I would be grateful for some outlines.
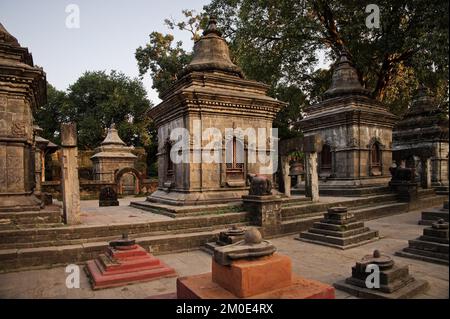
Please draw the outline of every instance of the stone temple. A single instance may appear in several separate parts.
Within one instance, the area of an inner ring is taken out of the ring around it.
[[[320,134],[324,142],[323,147],[318,159],[318,165],[320,181],[320,191],[329,193],[338,191],[341,195],[343,189],[348,190],[376,186],[385,186],[391,178],[389,168],[392,163],[392,130],[397,117],[392,114],[381,104],[370,97],[370,92],[360,84],[357,73],[346,53],[342,53],[334,68],[331,86],[324,94],[321,102],[306,109],[306,115],[300,123],[305,135]]]
[[[131,152],[133,148],[126,145],[119,136],[114,124],[108,129],[105,139],[99,147],[95,149],[95,153],[91,158],[94,165],[94,179],[100,181],[115,183],[117,182],[119,193],[139,193],[139,186],[138,182],[140,173],[135,168],[135,163],[137,158],[138,157]],[[127,190],[127,186],[136,189]]]
[[[35,161],[33,118],[32,111],[46,103],[46,75],[41,68],[34,66],[32,57],[27,48],[21,47],[18,41],[0,23],[0,211],[39,210],[41,201],[34,195],[35,183]]]
[[[438,106],[426,86],[420,85],[416,92],[409,109],[399,122],[395,125],[393,133],[393,157],[399,165],[404,160],[406,166],[415,168],[421,182],[422,187],[426,188],[433,187],[439,191],[448,191],[449,179],[448,163],[449,141],[448,112]]]
[[[232,63],[227,45],[216,25],[216,20],[212,17],[203,35],[194,45],[194,57],[188,66],[180,73],[179,78],[162,96],[162,102],[150,110],[149,114],[154,120],[158,130],[158,171],[159,189],[148,197],[148,201],[179,205],[205,204],[240,200],[241,196],[247,194],[249,188],[245,178],[248,173],[259,173],[260,164],[247,162],[247,151],[268,152],[272,144],[269,138],[263,147],[250,143],[244,134],[236,133],[226,137],[227,129],[245,129],[252,128],[258,133],[258,128],[264,128],[267,136],[270,136],[273,119],[284,103],[267,96],[268,85],[245,79],[239,67]],[[225,161],[208,163],[201,160],[196,163],[192,159],[187,163],[173,163],[170,155],[174,141],[170,139],[171,131],[177,128],[185,128],[191,133],[191,139],[187,152],[191,156],[199,154],[208,143],[221,143],[222,159],[229,158]],[[196,144],[193,138],[196,123],[200,123],[197,127],[200,134],[209,128],[217,128],[222,135],[221,140],[205,140]],[[239,158],[237,150],[242,150],[244,155]],[[231,150],[225,155],[225,149]]]

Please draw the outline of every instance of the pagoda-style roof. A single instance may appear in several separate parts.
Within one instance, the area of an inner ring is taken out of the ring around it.
[[[8,32],[4,26],[0,23],[0,83],[4,77],[4,82],[17,83],[19,88],[19,86],[24,88],[23,94],[29,95],[33,107],[39,107],[47,102],[46,81],[46,76],[43,69],[34,65],[32,56],[26,47],[21,47],[17,39]],[[32,89],[27,89],[22,85],[26,83],[32,87]]]
[[[306,116],[300,121],[302,129],[306,131],[314,130],[323,127],[346,125],[350,123],[356,123],[372,125],[377,125],[392,128],[398,117],[390,112],[383,104],[370,96],[370,91],[362,86],[359,80],[356,69],[350,60],[347,52],[343,51],[340,55],[338,61],[334,64],[331,84],[329,89],[325,91],[322,97],[322,101],[305,108]]]
[[[126,146],[125,142],[122,141],[118,134],[118,132],[116,128],[115,129],[115,124],[112,124],[108,130],[105,138],[101,144],[102,146],[109,145],[121,145]]]
[[[124,158],[137,158],[137,156],[131,153],[132,147],[128,147],[122,140],[119,136],[114,124],[112,124],[108,129],[107,134],[100,147],[96,148],[95,151],[96,153],[90,159],[105,158],[115,158],[119,157]]]
[[[410,108],[396,125],[393,132],[394,140],[395,144],[414,144],[418,141],[422,142],[436,140],[449,140],[448,113],[437,105],[434,97],[430,93],[428,88],[421,84],[418,88],[412,100]]]
[[[0,43],[8,44],[8,45],[16,47],[20,47],[20,45],[17,39],[8,32],[4,26],[0,23]]]
[[[350,60],[346,52],[342,52],[337,63],[335,64],[332,77],[332,82],[330,88],[324,92],[323,97],[325,99],[341,96],[348,95],[362,95],[366,96],[370,95],[370,91],[362,87],[358,77],[357,71]]]
[[[182,76],[194,71],[207,72],[221,71],[235,76],[244,77],[241,69],[232,62],[230,58],[229,49],[226,41],[222,38],[221,33],[217,28],[217,21],[215,17],[210,17],[207,28],[205,29],[201,38],[195,42],[194,47],[193,58],[191,62],[181,71],[179,75]]]
[[[267,95],[269,86],[261,82],[245,79],[241,69],[231,61],[228,46],[217,27],[215,18],[211,17],[207,27],[202,36],[194,45],[193,60],[179,74],[178,80],[173,83],[169,89],[161,94],[162,102],[149,110],[148,115],[159,125],[187,113],[199,111],[226,114],[251,115],[255,117],[264,117],[273,119],[280,108],[286,104]]]

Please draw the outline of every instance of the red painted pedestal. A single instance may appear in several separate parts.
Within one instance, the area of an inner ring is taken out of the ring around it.
[[[254,260],[241,260],[233,262],[230,266],[223,266],[218,264],[213,260],[212,272],[198,275],[179,278],[177,280],[177,299],[234,299],[238,298],[275,299],[335,299],[335,290],[332,286],[316,281],[303,278],[292,273],[290,257],[279,254],[274,254],[273,256],[261,258]]]
[[[97,259],[88,261],[86,267],[86,271],[91,282],[93,289],[99,289],[126,285],[132,283],[148,281],[164,277],[171,277],[176,276],[176,272],[171,268],[166,265],[157,258],[147,252],[140,246],[136,244],[129,246],[115,247],[108,247],[108,253],[100,255]]]

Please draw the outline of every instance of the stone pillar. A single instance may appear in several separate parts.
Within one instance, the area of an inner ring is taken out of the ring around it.
[[[61,124],[61,140],[62,152],[61,163],[62,179],[61,186],[62,184],[63,206],[64,216],[66,224],[76,224],[80,223],[80,200],[79,187],[78,168],[77,157],[78,153],[77,146],[77,142],[76,123]]]
[[[281,223],[281,206],[282,200],[279,196],[273,195],[264,195],[260,196],[256,195],[246,195],[242,197],[245,210],[251,213],[251,221],[253,225],[261,227],[263,232],[265,236],[270,235],[277,234],[279,231],[279,227]]]
[[[422,172],[421,181],[421,187],[425,189],[431,188],[431,159],[429,158],[425,158],[427,159],[421,159]]]
[[[292,196],[291,195],[291,176],[289,176],[290,168],[289,160],[287,156],[281,156],[281,161],[283,178],[284,188],[284,194],[288,197]]]
[[[319,184],[317,168],[317,154],[316,152],[306,153],[306,158],[308,163],[307,165],[308,185],[308,192],[307,192],[310,196],[313,202],[318,202],[319,200]]]
[[[41,192],[42,176],[43,172],[42,171],[42,162],[41,149],[38,147],[36,147],[35,150],[34,155],[35,153],[35,193],[39,194]]]

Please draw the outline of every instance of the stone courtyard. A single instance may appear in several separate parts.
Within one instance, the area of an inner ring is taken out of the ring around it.
[[[354,261],[376,249],[393,256],[395,252],[407,246],[408,239],[415,238],[421,234],[423,226],[418,225],[417,221],[420,217],[420,210],[365,222],[369,227],[379,230],[381,237],[380,241],[343,251],[338,251],[332,248],[296,241],[294,235],[279,237],[272,240],[280,252],[292,258],[294,272],[325,283],[331,284],[348,276]],[[145,298],[154,295],[172,293],[176,290],[176,278],[166,278],[145,283],[139,283],[122,287],[93,291],[84,272],[81,271],[80,288],[67,289],[65,285],[66,278],[65,267],[54,267],[56,268],[14,272],[0,275],[0,298]],[[432,298],[445,299],[449,298],[449,266],[432,264],[426,262],[394,256],[397,263],[410,265],[410,273],[419,278],[429,281],[430,287],[427,291],[413,298]],[[208,272],[211,268],[211,260],[210,255],[200,250],[193,250],[185,252],[160,255],[160,259],[175,268],[180,276],[185,276]],[[86,212],[102,211],[102,208],[94,208],[85,201],[82,206]],[[356,298],[344,292],[337,290],[335,295],[337,299]],[[137,215],[134,209],[130,209],[130,214]],[[127,203],[128,199],[122,200],[121,204]],[[145,215],[154,215],[146,211]],[[162,218],[158,215],[151,217]]]
[[[185,56],[179,41],[175,50],[171,46],[172,36],[160,37],[135,50],[141,78],[130,79],[119,71],[86,73],[56,100],[44,69],[33,62],[32,53],[0,23],[0,299],[26,298],[201,299],[343,299],[366,298],[403,299],[449,299],[449,222],[448,102],[425,76],[417,75],[401,112],[383,97],[398,88],[387,86],[395,67],[392,56],[374,91],[368,85],[372,80],[360,69],[359,50],[340,39],[329,56],[333,61],[314,88],[302,79],[293,99],[304,96],[305,101],[294,101],[277,91],[288,75],[273,81],[244,73],[249,62],[238,55],[247,50],[235,46],[223,28],[231,27],[211,11],[194,18],[188,10],[182,13],[198,24],[192,31],[191,52]],[[155,104],[147,98],[142,75],[152,71],[153,88],[157,88],[160,100]],[[170,60],[170,76],[158,62],[154,49]],[[43,117],[41,109],[56,108],[58,116]],[[300,106],[289,119],[284,112],[298,102]],[[278,127],[288,130],[278,135]],[[94,88],[94,92],[77,92]],[[183,23],[178,28],[188,30]]]

